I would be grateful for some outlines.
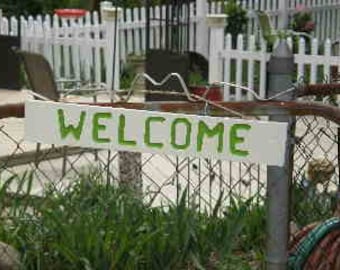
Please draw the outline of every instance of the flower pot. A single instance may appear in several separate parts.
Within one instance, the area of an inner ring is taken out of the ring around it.
[[[64,9],[57,9],[55,10],[55,14],[62,18],[73,19],[77,19],[85,16],[87,11],[83,9],[78,9],[66,8]]]
[[[208,87],[204,86],[190,86],[189,88],[191,93],[196,95],[199,96],[205,97],[207,100],[214,101],[222,101],[222,90],[220,86],[216,86],[209,86]]]

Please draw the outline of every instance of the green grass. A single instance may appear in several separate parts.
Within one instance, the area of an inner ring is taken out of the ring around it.
[[[291,210],[292,215],[292,219],[300,228],[314,222],[325,220],[331,218],[335,209],[336,203],[336,193],[332,192],[322,191],[317,191],[317,188],[312,186],[308,187],[303,187],[301,184],[295,183],[292,187]]]
[[[224,269],[232,270],[264,269],[266,214],[265,202],[257,203],[251,199],[245,201],[237,198],[231,198],[228,207],[224,203],[222,194],[210,213],[200,212],[192,202],[187,201],[188,197],[185,190],[176,205],[170,203],[161,207],[150,207],[150,202],[147,202],[128,189],[105,185],[97,170],[79,176],[70,187],[62,189],[47,188],[44,198],[27,196],[31,190],[33,178],[27,174],[20,177],[13,177],[3,183],[0,189],[0,204],[2,211],[2,221],[0,225],[0,239],[18,249],[22,257],[22,269],[98,269],[102,270],[111,269]],[[330,203],[330,196],[324,199],[319,196],[306,196],[305,191],[298,186],[293,187],[292,219],[300,226],[322,219],[329,215],[325,205]],[[10,197],[8,194],[9,187],[17,186]]]
[[[200,212],[187,201],[186,190],[177,204],[154,208],[150,207],[141,199],[134,196],[129,190],[101,184],[97,181],[90,180],[97,177],[93,174],[86,174],[74,180],[73,186],[63,190],[48,189],[43,199],[32,198],[24,195],[30,193],[32,177],[12,178],[5,182],[0,189],[0,204],[2,208],[3,220],[0,225],[0,235],[1,239],[17,248],[22,256],[23,269],[158,269],[255,269],[250,266],[255,260],[263,261],[264,235],[264,206],[252,205],[252,200],[245,201],[234,199],[228,207],[224,205],[221,196],[210,214]],[[9,185],[17,181],[18,189],[15,193],[21,193],[20,199],[12,199],[9,204],[7,193]]]

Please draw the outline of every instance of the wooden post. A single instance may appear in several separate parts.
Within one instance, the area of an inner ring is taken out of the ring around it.
[[[119,89],[120,84],[119,79],[120,70],[119,67],[119,60],[120,56],[119,49],[119,24],[121,16],[122,10],[121,8],[109,7],[109,3],[103,1],[101,7],[102,19],[106,25],[107,37],[107,51],[106,55],[107,59],[106,66],[106,82],[110,90],[114,81],[113,90]],[[128,187],[135,191],[137,194],[141,194],[142,190],[141,159],[141,153],[127,152],[119,152],[119,178],[120,184]],[[112,79],[113,69],[113,61],[115,61],[115,77]],[[118,27],[114,24],[118,22]],[[114,49],[116,49],[116,53],[114,53]],[[118,33],[114,32],[118,30]],[[112,96],[110,100],[113,100]]]
[[[142,157],[141,153],[137,152],[119,152],[119,176],[120,184],[130,188],[135,192],[137,196],[142,196]],[[128,62],[132,65],[136,73],[144,73],[145,69],[144,67],[145,62],[145,58],[141,56],[132,57],[128,58]],[[138,90],[145,90],[145,80],[140,80],[135,86],[135,93],[138,93]]]
[[[208,4],[207,0],[196,0],[196,17],[197,21],[196,34],[196,51],[208,59],[209,55],[209,29],[206,21],[206,17],[208,13]]]
[[[220,55],[224,48],[224,29],[226,25],[226,21],[227,17],[225,14],[209,14],[206,19],[207,20],[207,24],[210,28],[210,44],[209,67],[209,83],[219,82],[223,81],[223,62]]]
[[[107,89],[112,90],[119,89],[120,84],[120,80],[119,49],[119,26],[122,12],[121,8],[112,7],[108,7],[104,6],[101,10],[102,19],[105,25],[106,31],[106,46],[105,50],[106,70],[106,79]],[[114,75],[114,79],[112,75],[113,71],[113,65],[115,70]],[[114,25],[118,22],[118,26]],[[116,50],[116,53],[113,51]]]
[[[284,30],[282,29],[287,29],[289,20],[289,12],[288,8],[289,4],[289,1],[285,0],[279,0],[279,12],[278,25],[279,29]]]

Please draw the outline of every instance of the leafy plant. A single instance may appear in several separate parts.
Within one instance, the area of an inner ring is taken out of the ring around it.
[[[134,67],[130,64],[125,64],[122,69],[121,73],[120,82],[120,88],[122,89],[126,89],[130,88],[131,85],[133,80],[137,74],[136,73]]]
[[[292,202],[291,209],[294,221],[301,227],[316,221],[324,220],[331,217],[333,213],[334,207],[335,198],[335,194],[326,191],[318,191],[316,186],[309,185],[305,177],[301,182],[297,182],[292,185]]]
[[[7,16],[16,15],[14,16],[23,15],[27,16],[29,15],[33,15],[49,13],[53,13],[54,9],[61,8],[82,8],[90,10],[95,8],[98,9],[99,7],[100,0],[57,0],[59,1],[51,0],[0,0],[0,9],[3,9],[4,14]],[[116,5],[128,8],[141,6],[145,4],[145,1],[141,0],[117,0],[112,3]],[[154,0],[150,2],[153,5],[157,5],[161,3],[161,0]]]
[[[224,7],[224,11],[227,16],[228,16],[227,20],[228,22],[226,27],[225,30],[226,33],[230,33],[232,36],[233,47],[235,47],[237,43],[237,38],[238,34],[241,34],[246,32],[247,22],[248,22],[247,11],[242,8],[236,1],[237,0],[232,0],[227,2],[227,3]]]
[[[56,1],[52,0],[24,0],[26,1],[18,0],[2,0],[0,4],[0,8],[4,8],[3,9],[6,16],[16,15],[14,16],[23,15],[27,16],[29,15],[33,15],[49,13],[53,13],[54,9],[61,8],[89,8],[90,1],[86,0],[60,0]]]
[[[310,10],[308,10],[305,6],[301,5],[296,6],[296,11],[293,16],[291,24],[291,28],[296,32],[301,32],[309,34],[314,31],[315,27],[315,24],[312,18],[312,14]]]
[[[191,72],[189,75],[189,85],[192,86],[206,86],[208,83],[206,79],[204,79],[202,75],[198,72]]]
[[[298,5],[296,8],[290,24],[290,28],[295,32],[301,34],[299,35],[295,35],[293,38],[293,48],[294,52],[298,52],[298,45],[302,34],[311,35],[315,28],[315,23],[313,20],[311,11],[308,9],[303,5]],[[310,37],[305,39],[306,41],[306,47],[307,53],[309,53],[311,49],[311,39]]]
[[[187,201],[187,191],[184,191],[177,205],[153,208],[147,206],[141,199],[134,196],[129,189],[102,185],[101,175],[97,170],[82,174],[69,188],[58,190],[52,187],[46,191],[44,198],[34,199],[27,195],[31,193],[32,177],[23,177],[17,180],[18,190],[22,195],[21,199],[13,200],[7,211],[9,215],[4,217],[8,222],[1,222],[0,227],[0,238],[14,246],[22,253],[23,269],[171,269],[250,269],[248,252],[257,246],[245,243],[252,240],[243,235],[249,231],[249,214],[253,212],[252,200],[245,201],[234,199],[229,207],[223,206],[223,193],[211,214],[201,213]],[[12,178],[0,188],[0,204],[4,214],[5,198],[9,188],[18,178]],[[257,224],[257,228],[263,224]]]

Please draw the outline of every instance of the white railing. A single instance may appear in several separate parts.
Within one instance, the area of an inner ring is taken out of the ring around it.
[[[21,35],[22,49],[43,54],[48,59],[54,70],[57,78],[63,78],[70,77],[99,83],[103,82],[110,86],[112,85],[113,57],[113,51],[118,51],[116,59],[119,62],[124,63],[128,55],[132,54],[137,55],[144,55],[146,47],[146,9],[142,8],[126,9],[118,21],[118,37],[114,34],[116,29],[114,25],[115,21],[108,21],[102,20],[97,12],[87,13],[85,17],[81,19],[71,21],[48,15],[24,18],[20,18]],[[165,47],[165,29],[162,34],[157,19],[165,16],[165,6],[159,7],[159,6],[149,8],[155,20],[151,22],[150,37],[150,48],[154,48]],[[19,21],[14,17],[9,18],[3,17],[1,21],[1,25],[0,34],[17,36],[19,31]],[[189,26],[190,40],[190,50],[195,52],[195,28],[196,20],[192,19]],[[195,18],[194,2],[190,8],[192,18]],[[115,79],[115,87],[119,87],[119,71]],[[114,40],[116,36],[118,44],[114,45]],[[203,47],[208,47],[204,43]]]
[[[265,98],[266,92],[266,66],[270,56],[265,43],[256,44],[254,34],[248,37],[239,35],[237,40],[237,44],[235,48],[232,47],[232,39],[229,33],[225,38],[225,46],[219,50],[212,50],[209,61],[210,83],[223,81],[236,84],[246,86],[256,91],[260,97]],[[330,38],[323,42],[313,39],[309,45],[303,37],[295,42],[296,51],[294,55],[294,59],[296,66],[296,71],[294,75],[297,82],[312,83],[316,83],[329,82],[332,78],[332,68],[337,69],[340,73],[340,54],[332,49],[332,43]],[[241,89],[225,86],[224,91],[224,100],[250,100],[254,97],[251,93],[244,94]],[[288,43],[293,49],[293,42],[292,38],[288,38]],[[211,40],[218,40],[216,33],[211,36]],[[219,34],[224,35],[222,29]]]
[[[71,22],[47,15],[20,19],[22,42],[22,49],[43,53],[51,64],[55,72],[57,78],[66,77],[72,77],[89,81],[106,83],[110,87],[113,83],[112,75],[115,68],[115,88],[119,88],[119,63],[124,63],[129,54],[143,55],[145,51],[146,41],[146,8],[139,9],[126,9],[121,17],[117,28],[119,32],[115,45],[114,22],[102,20],[97,12],[89,13],[82,20],[75,20]],[[210,30],[210,37],[215,36],[207,26],[206,15],[210,12],[222,12],[222,2],[211,2],[209,7],[207,0],[196,0],[196,3],[191,3],[189,32],[190,36],[190,50],[200,53],[209,59],[211,64],[219,61],[218,65],[210,64],[210,80],[217,81],[217,79],[245,84],[250,87],[255,87],[260,94],[264,96],[266,77],[265,66],[268,55],[264,46],[259,40],[253,37],[259,34],[251,11],[259,9],[268,11],[276,25],[279,21],[281,13],[279,4],[283,1],[269,0],[263,0],[251,1],[239,0],[241,5],[249,11],[250,20],[247,37],[239,37],[236,49],[232,49],[230,36],[225,37],[222,28],[219,32],[221,36],[216,39],[209,38]],[[318,41],[314,40],[312,45],[311,53],[304,53],[303,42],[299,45],[301,50],[296,55],[298,77],[304,76],[314,82],[322,72],[319,66],[323,66],[327,77],[329,66],[339,64],[339,58],[329,54],[329,40],[324,41],[325,36],[334,39],[339,37],[340,25],[340,2],[332,0],[311,0],[302,2],[311,9],[316,20]],[[2,17],[0,33],[14,36],[18,35],[19,21],[13,17],[9,18]],[[162,36],[157,19],[151,23],[150,38],[150,48],[156,48],[159,44],[164,45],[164,30]],[[149,9],[154,18],[161,18],[165,7],[157,6]],[[233,96],[240,98],[242,94],[226,86],[225,93],[225,100]],[[288,3],[289,13],[293,14],[294,10],[302,1],[295,0]],[[318,49],[324,42],[326,48],[321,55]],[[305,65],[310,66],[307,77]],[[116,55],[115,66],[113,59]]]
[[[107,81],[105,77],[105,70],[110,63],[110,60],[102,56],[107,55],[108,45],[103,25],[99,24],[98,16],[96,12],[93,15],[93,23],[91,23],[89,14],[85,17],[85,21],[80,21],[69,25],[65,20],[61,20],[56,16],[53,17],[47,16],[43,19],[39,15],[35,21],[31,16],[27,19],[21,18],[22,49],[43,54],[48,60],[53,67],[55,73],[58,78],[72,77],[77,79],[81,79],[97,82]]]
[[[112,83],[113,61],[113,56],[109,53],[113,51],[112,45],[113,37],[108,37],[107,29],[112,28],[112,24],[99,22],[99,17],[97,11],[92,14],[87,14],[83,20],[78,20],[70,22],[65,20],[61,20],[56,16],[41,16],[24,18],[20,17],[21,45],[21,49],[43,54],[47,59],[51,65],[57,78],[72,78],[99,83],[105,83],[111,88]],[[3,17],[1,25],[1,33],[6,35],[17,36],[19,23],[16,18],[12,17],[9,19]]]
[[[311,11],[313,19],[316,25],[313,35],[320,40],[332,39],[332,41],[340,39],[340,0],[286,0],[287,2],[286,6],[288,9],[289,16],[291,16],[296,12],[296,8],[302,5],[307,9]],[[257,28],[255,16],[253,11],[258,10],[266,11],[269,15],[273,23],[274,27],[278,27],[280,21],[282,17],[283,1],[271,0],[240,0],[236,1],[245,9],[248,10],[248,16],[249,18],[247,35],[256,34]],[[223,4],[221,1],[215,2],[216,1],[210,3],[209,12],[214,13],[223,13]]]

